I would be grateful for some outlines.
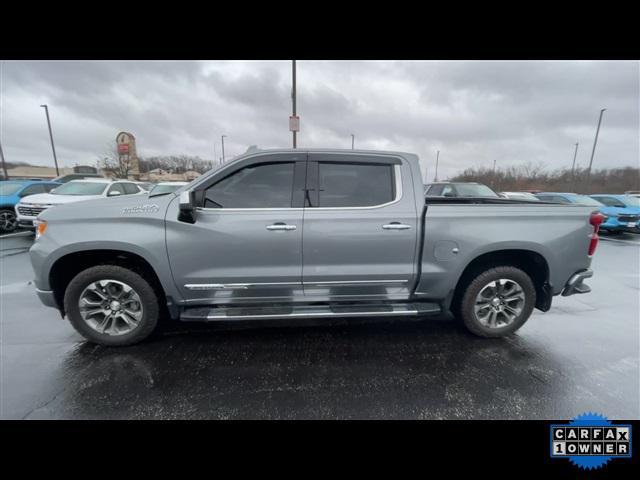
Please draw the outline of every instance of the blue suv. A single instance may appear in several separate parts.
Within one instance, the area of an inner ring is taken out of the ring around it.
[[[615,232],[624,231],[640,233],[640,198],[629,195],[605,194],[595,194],[590,197],[605,205],[600,211],[608,217],[607,221],[600,226],[601,229],[608,230]]]
[[[14,231],[18,225],[15,210],[15,205],[19,202],[21,198],[31,195],[50,192],[54,188],[62,184],[58,182],[37,180],[8,180],[4,181],[0,181],[0,232],[7,233]]]

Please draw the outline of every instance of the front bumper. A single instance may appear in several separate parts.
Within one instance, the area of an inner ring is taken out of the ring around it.
[[[41,302],[46,306],[55,308],[59,308],[56,301],[53,291],[41,290],[36,288],[36,293]]]
[[[593,276],[593,270],[587,269],[574,273],[567,282],[561,294],[563,296],[568,296],[576,294],[581,294],[588,293],[592,290],[589,286],[583,283],[584,280]]]

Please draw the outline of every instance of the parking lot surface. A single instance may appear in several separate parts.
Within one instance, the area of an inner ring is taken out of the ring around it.
[[[607,237],[601,242],[593,262],[594,277],[587,282],[592,288],[591,294],[554,298],[554,305],[547,314],[536,311],[525,326],[507,339],[477,339],[446,317],[419,320],[309,321],[213,325],[170,324],[141,345],[115,349],[87,344],[55,310],[42,306],[35,296],[27,250],[32,238],[20,235],[0,238],[0,418],[7,419],[566,419],[589,410],[615,419],[640,419],[640,235],[625,234]]]

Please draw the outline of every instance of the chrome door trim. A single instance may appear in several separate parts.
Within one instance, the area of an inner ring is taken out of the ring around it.
[[[301,282],[305,286],[348,286],[353,285],[355,286],[359,285],[376,284],[402,284],[409,283],[405,280],[362,280],[360,281],[336,281],[314,282]]]
[[[298,287],[302,285],[300,282],[274,282],[272,283],[249,283],[209,284],[185,284],[184,287],[190,290],[206,290],[229,289],[246,289],[252,287],[277,286],[296,286]]]
[[[217,208],[197,207],[196,211],[208,212],[225,213],[263,211],[268,212],[272,211],[293,212],[306,210],[311,211],[358,210],[366,210],[383,208],[398,203],[402,200],[403,196],[401,165],[395,164],[394,166],[394,175],[396,198],[389,202],[382,204],[372,206],[356,207],[317,207],[295,208]]]
[[[204,290],[227,289],[245,289],[253,287],[277,286],[293,286],[297,287],[304,286],[354,286],[372,284],[404,284],[409,283],[405,280],[360,280],[358,281],[337,281],[315,282],[283,282],[261,283],[233,283],[223,284],[219,283],[205,284],[185,284],[184,287],[190,290]]]

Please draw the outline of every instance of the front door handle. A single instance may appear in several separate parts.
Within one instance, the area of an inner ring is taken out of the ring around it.
[[[403,230],[410,229],[411,225],[406,224],[402,224],[398,222],[391,222],[391,223],[383,225],[382,228],[386,230]]]
[[[266,229],[270,231],[287,231],[296,230],[297,227],[294,225],[290,225],[280,222],[267,226]]]

